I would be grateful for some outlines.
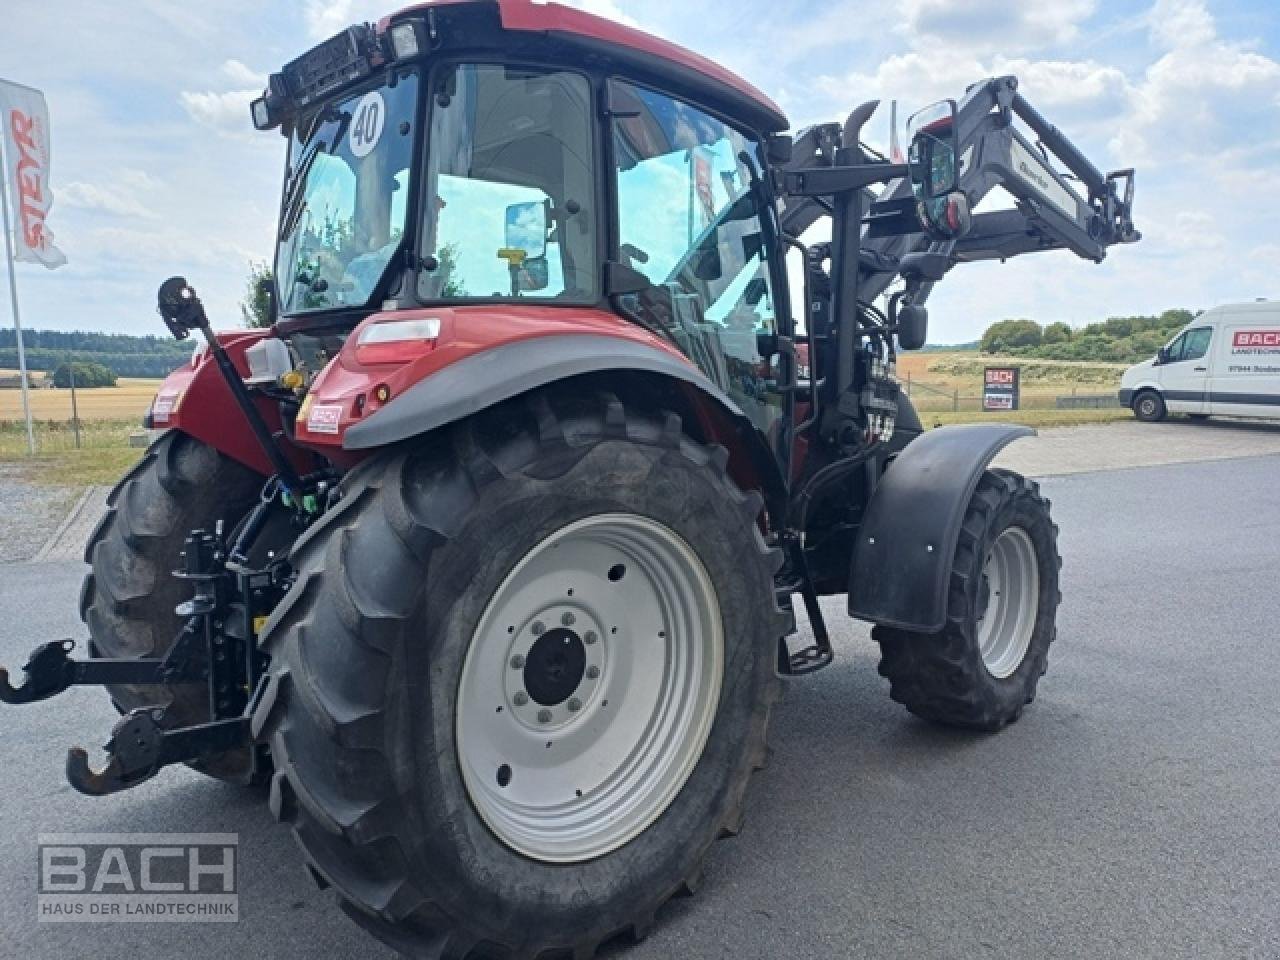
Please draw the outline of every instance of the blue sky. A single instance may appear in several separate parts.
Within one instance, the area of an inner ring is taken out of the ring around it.
[[[997,73],[1016,73],[1027,96],[1080,143],[1101,168],[1137,166],[1140,245],[1115,249],[1101,267],[1060,252],[957,269],[933,296],[931,340],[949,343],[974,337],[990,322],[1013,315],[1081,324],[1110,314],[1154,312],[1280,294],[1280,12],[1270,0],[761,0],[581,0],[575,5],[643,27],[721,61],[779,100],[796,127],[839,118],[863,99],[897,98],[905,111],[935,98],[960,95],[968,82]],[[348,0],[173,2],[166,0],[62,0],[20,4],[0,40],[0,75],[45,90],[52,114],[54,205],[49,221],[71,265],[55,272],[18,265],[25,324],[30,327],[159,333],[153,290],[168,275],[183,272],[200,291],[217,326],[236,325],[248,260],[270,258],[283,154],[282,138],[253,132],[246,107],[267,72],[350,23],[389,13],[395,3]],[[887,110],[867,132],[887,135]]]

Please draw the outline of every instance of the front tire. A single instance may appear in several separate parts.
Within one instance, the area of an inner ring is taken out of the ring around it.
[[[1164,419],[1167,414],[1166,406],[1160,394],[1154,390],[1148,389],[1142,391],[1135,397],[1132,408],[1137,418],[1144,422],[1158,422]]]
[[[534,957],[549,952],[584,957],[618,933],[643,934],[667,898],[694,885],[711,842],[738,829],[749,774],[764,763],[768,713],[777,696],[776,648],[790,621],[775,604],[772,577],[779,556],[765,547],[757,526],[761,498],[740,491],[725,473],[725,451],[698,445],[683,433],[678,416],[627,416],[620,403],[545,393],[510,402],[402,450],[389,451],[347,479],[343,501],[294,548],[299,580],[265,630],[264,644],[273,656],[268,691],[254,719],[276,762],[271,808],[293,827],[314,876],[338,889],[346,912],[378,937],[414,957]]]
[[[1059,579],[1060,559],[1049,504],[1035,483],[1009,470],[988,470],[980,480],[965,517],[951,571],[946,624],[938,634],[924,634],[878,625],[871,632],[883,651],[879,672],[890,681],[891,697],[917,716],[944,724],[994,732],[1019,718],[1025,706],[1033,701],[1039,680],[1046,670],[1049,647],[1055,637],[1056,610],[1060,600]]]

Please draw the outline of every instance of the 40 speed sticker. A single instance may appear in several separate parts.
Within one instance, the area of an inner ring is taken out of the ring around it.
[[[351,152],[356,158],[363,158],[369,155],[377,145],[384,129],[386,111],[384,99],[379,91],[371,91],[361,98],[353,111],[349,136],[349,144]]]

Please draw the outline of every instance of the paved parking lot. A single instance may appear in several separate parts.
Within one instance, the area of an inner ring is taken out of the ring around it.
[[[1280,658],[1276,596],[1280,575],[1280,456],[1051,477],[1043,483],[1062,529],[1064,595],[1059,636],[1038,701],[1019,723],[995,737],[951,733],[914,720],[889,700],[866,628],[841,617],[840,600],[827,601],[840,654],[834,667],[792,684],[775,720],[771,766],[755,779],[746,829],[738,839],[716,845],[700,895],[670,904],[648,942],[616,955],[627,958],[1072,958],[1275,958],[1280,956]],[[73,792],[61,775],[65,746],[102,743],[113,716],[102,694],[80,689],[48,704],[0,710],[0,955],[39,958],[360,958],[389,956],[341,917],[304,876],[288,832],[273,823],[260,796],[174,769],[127,794],[92,801]],[[238,831],[242,857],[242,919],[237,925],[50,925],[35,923],[36,833],[43,831]],[[63,563],[0,566],[0,663],[15,666],[36,640],[81,634],[75,612],[81,567]]]

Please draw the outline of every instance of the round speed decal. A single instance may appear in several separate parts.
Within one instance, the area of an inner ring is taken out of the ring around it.
[[[384,128],[386,109],[381,92],[373,91],[361,98],[353,111],[349,139],[351,153],[358,158],[364,158],[376,147]]]

